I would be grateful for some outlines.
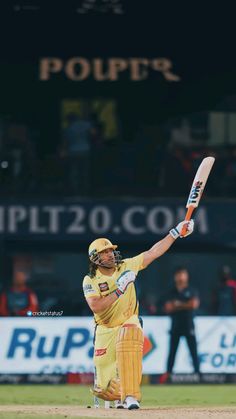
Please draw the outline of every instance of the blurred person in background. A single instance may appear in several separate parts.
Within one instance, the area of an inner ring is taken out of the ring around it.
[[[193,318],[194,314],[194,310],[198,308],[200,303],[197,291],[189,286],[189,271],[184,267],[179,267],[175,270],[174,279],[175,284],[173,289],[168,293],[164,299],[163,309],[164,313],[171,316],[171,321],[170,340],[169,353],[167,363],[167,371],[160,379],[161,384],[168,380],[173,369],[176,354],[181,336],[185,337],[189,348],[193,363],[195,373],[199,374],[199,361],[197,351],[197,343],[195,334],[195,330]]]
[[[236,279],[234,279],[232,273],[231,269],[228,265],[224,265],[221,273],[222,279],[224,279],[228,286],[230,286],[234,289],[235,293],[235,298],[236,296]]]
[[[23,316],[27,315],[28,310],[32,312],[38,311],[38,300],[36,294],[26,285],[28,277],[27,272],[19,269],[14,271],[13,281],[12,285],[9,290],[3,291],[0,296],[0,316]]]
[[[32,136],[30,127],[25,122],[17,121],[10,117],[10,120],[6,122],[3,138],[3,146],[1,158],[3,160],[0,167],[5,169],[5,181],[6,185],[5,192],[25,192],[33,189],[35,184],[36,176],[36,163],[37,159],[34,145],[32,141]]]
[[[90,156],[91,146],[92,124],[91,120],[80,118],[76,113],[70,113],[67,117],[67,126],[64,131],[63,136],[63,144],[61,154],[61,156],[68,159],[68,177],[69,185],[68,185],[73,193],[88,193],[90,186]]]
[[[220,279],[218,288],[213,292],[212,301],[212,314],[216,315],[229,316],[236,314],[236,280],[232,276],[231,268],[228,266],[223,266],[220,275]]]

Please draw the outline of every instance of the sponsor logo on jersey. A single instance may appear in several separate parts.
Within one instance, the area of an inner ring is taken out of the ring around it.
[[[102,283],[99,283],[99,285],[98,283],[100,291],[103,292],[110,290],[109,289],[108,283],[106,282]]]
[[[101,356],[106,354],[107,348],[103,348],[105,349],[96,349],[95,352],[95,356]]]
[[[83,286],[83,290],[85,295],[89,294],[90,293],[94,293],[95,291],[92,286],[91,284],[87,284]]]

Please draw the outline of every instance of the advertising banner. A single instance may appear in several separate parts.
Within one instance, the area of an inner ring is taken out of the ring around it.
[[[88,317],[40,318],[31,317],[29,318],[5,318],[0,320],[0,374],[64,374],[69,372],[74,373],[93,373],[93,336],[94,326],[92,318]],[[223,373],[236,374],[236,317],[197,317],[195,321],[201,369],[203,373]],[[169,335],[170,321],[168,317],[144,317],[144,331],[145,339],[143,365],[143,374],[160,374],[165,372],[169,346]],[[183,337],[177,353],[174,373],[189,373],[193,372],[190,356]]]
[[[35,240],[67,240],[88,241],[99,235],[106,236],[120,242],[131,242],[135,239],[136,243],[154,240],[164,236],[175,225],[184,218],[186,210],[183,200],[176,200],[158,199],[160,200],[108,201],[89,201],[50,203],[44,202],[36,203],[0,204],[0,233],[3,238],[18,240],[26,239]],[[205,201],[195,213],[195,233],[190,239],[192,243],[225,244],[232,247],[236,246],[235,216],[236,204],[232,202],[209,202]]]

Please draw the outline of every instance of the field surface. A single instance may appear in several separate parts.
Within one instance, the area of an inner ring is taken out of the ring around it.
[[[94,418],[98,419],[103,418],[110,419],[135,417],[135,419],[153,418],[162,419],[203,419],[207,418],[236,419],[236,385],[207,385],[199,386],[195,385],[183,386],[179,385],[163,386],[144,386],[142,390],[143,394],[141,409],[137,411],[132,411],[112,409],[104,409],[104,403],[101,401],[101,406],[98,410],[93,407],[93,401],[87,386],[67,385],[51,386],[53,385],[0,385],[0,419],[73,419]]]

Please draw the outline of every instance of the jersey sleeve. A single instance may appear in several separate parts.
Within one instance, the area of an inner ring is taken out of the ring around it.
[[[125,261],[127,269],[134,271],[136,273],[137,273],[141,270],[144,269],[143,262],[144,257],[143,253],[140,254],[132,258],[125,259]]]
[[[91,278],[87,275],[84,277],[83,284],[83,291],[85,298],[91,297],[95,297],[100,296],[100,294],[96,286]]]

